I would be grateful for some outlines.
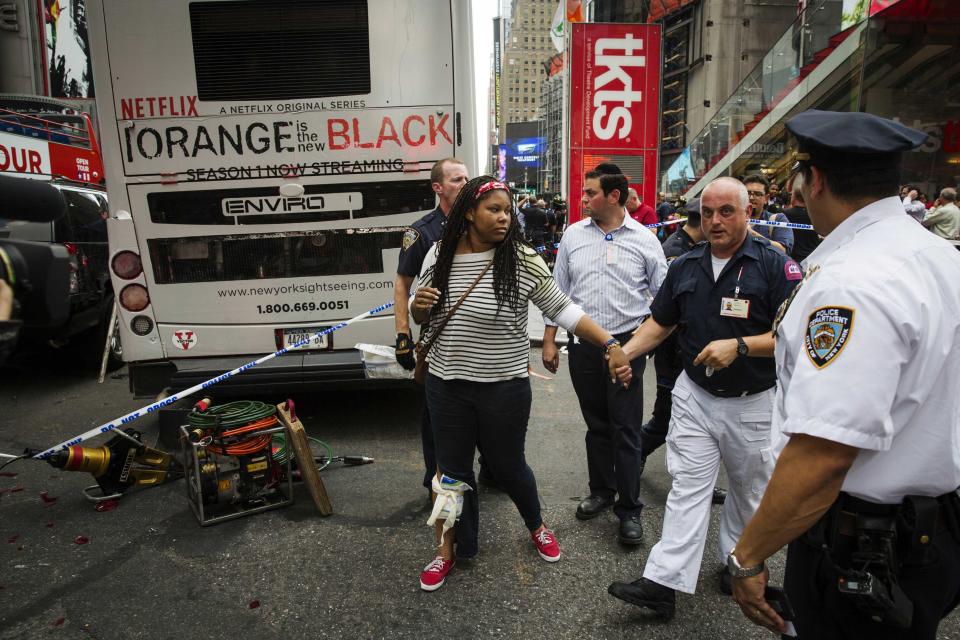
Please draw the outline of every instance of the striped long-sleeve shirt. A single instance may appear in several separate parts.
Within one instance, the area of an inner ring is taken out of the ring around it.
[[[615,335],[635,329],[645,315],[649,314],[650,304],[666,276],[667,266],[663,250],[655,235],[625,214],[622,225],[607,234],[591,219],[582,220],[570,226],[563,235],[554,269],[554,277],[560,290],[564,292],[603,328]],[[545,324],[555,324],[545,317]]]
[[[427,356],[431,373],[443,379],[457,379],[481,382],[492,382],[527,376],[529,353],[529,337],[527,331],[528,299],[545,314],[566,326],[575,325],[583,313],[556,285],[545,263],[533,250],[525,248],[519,259],[520,278],[519,309],[513,309],[507,303],[498,310],[493,283],[493,268],[488,270],[436,338],[429,330],[426,335],[429,340],[436,340]],[[473,282],[494,255],[494,249],[486,252],[454,255],[446,294],[452,306]],[[418,285],[432,287],[438,243],[424,261]]]

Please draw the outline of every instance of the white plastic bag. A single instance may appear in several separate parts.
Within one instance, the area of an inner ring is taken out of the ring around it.
[[[357,343],[354,348],[360,351],[364,365],[366,379],[413,379],[414,371],[406,371],[396,360],[394,347],[383,345]]]

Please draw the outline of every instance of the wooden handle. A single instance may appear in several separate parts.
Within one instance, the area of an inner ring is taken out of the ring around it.
[[[301,422],[286,409],[286,403],[281,403],[277,405],[278,416],[285,427],[286,434],[295,455],[302,479],[307,486],[316,507],[322,516],[330,516],[333,512],[333,508],[318,470],[306,436],[304,427]]]

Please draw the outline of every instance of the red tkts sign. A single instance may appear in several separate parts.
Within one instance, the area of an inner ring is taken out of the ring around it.
[[[580,219],[583,174],[602,162],[614,162],[619,166],[645,203],[655,206],[660,112],[659,105],[661,69],[661,25],[573,23],[571,34],[570,67],[571,77],[569,195],[571,222]]]

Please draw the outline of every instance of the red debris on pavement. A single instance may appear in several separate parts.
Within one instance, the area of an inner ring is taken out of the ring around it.
[[[11,544],[15,543],[20,536],[20,534],[14,534],[8,538],[7,542]]]
[[[16,477],[18,474],[15,472],[0,472],[0,477]]]
[[[249,604],[249,608],[251,609],[255,609],[260,607],[260,601],[258,600],[252,600]]]
[[[40,496],[45,506],[48,506],[54,504],[58,498],[49,496],[48,491],[40,492]]]
[[[107,512],[115,510],[119,505],[119,501],[115,499],[105,500],[106,501],[97,502],[94,508],[96,512]]]
[[[86,538],[88,537],[81,535],[79,535],[75,537],[74,542],[79,545],[83,545],[89,543],[89,538]]]
[[[53,624],[53,626],[61,626],[65,623],[65,618],[61,617],[56,620]]]
[[[7,490],[11,493],[13,493],[20,492],[24,490],[24,486],[22,485],[18,485],[10,489]]]
[[[50,522],[46,524],[47,529],[48,528],[52,528],[54,527],[54,523],[52,522]]]

